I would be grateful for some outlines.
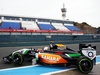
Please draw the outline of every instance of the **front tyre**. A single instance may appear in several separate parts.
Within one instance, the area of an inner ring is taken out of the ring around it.
[[[13,64],[18,66],[21,65],[23,63],[24,59],[23,55],[19,52],[17,52],[13,54],[12,57],[12,62],[15,63]]]
[[[83,56],[79,58],[77,64],[78,68],[80,71],[81,72],[87,74],[90,72],[91,72],[91,71],[93,67],[93,62],[88,58],[84,56]]]

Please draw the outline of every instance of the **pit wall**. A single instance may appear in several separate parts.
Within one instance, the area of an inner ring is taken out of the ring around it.
[[[49,41],[54,41],[55,43],[70,44],[85,43],[87,43],[100,42],[100,35],[0,35],[0,47],[8,47],[23,46],[40,46],[47,45],[51,42]]]

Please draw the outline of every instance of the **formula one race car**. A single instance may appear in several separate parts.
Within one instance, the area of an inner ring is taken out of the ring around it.
[[[32,61],[32,64],[43,64],[56,65],[60,64],[69,65],[76,65],[81,72],[84,73],[88,73],[92,70],[93,66],[94,62],[95,64],[96,54],[96,46],[92,46],[91,44],[89,45],[83,44],[79,44],[79,51],[76,51],[69,48],[62,44],[56,44],[56,45],[52,47],[55,47],[50,50],[50,48],[48,47],[43,48],[45,49],[38,48],[40,49],[24,49],[18,50],[5,57],[3,57],[3,61],[6,62],[10,63],[12,62],[16,65],[21,65],[23,63],[24,59],[26,59],[27,57],[27,59]]]

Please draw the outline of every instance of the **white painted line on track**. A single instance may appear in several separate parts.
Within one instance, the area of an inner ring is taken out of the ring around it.
[[[40,65],[33,65],[29,66],[19,67],[14,68],[2,69],[0,71],[4,71],[17,69],[28,68],[38,66]]]
[[[95,56],[98,57],[100,57],[100,55]]]
[[[96,63],[97,64],[95,65],[100,64],[100,62]]]
[[[63,70],[52,72],[41,74],[42,75],[49,75],[57,73],[63,72],[76,69],[77,68],[72,68],[64,70]]]

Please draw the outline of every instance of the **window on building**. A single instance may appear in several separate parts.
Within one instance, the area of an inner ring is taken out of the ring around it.
[[[35,21],[35,19],[33,18],[22,18],[23,21]]]
[[[19,20],[19,17],[15,17],[9,16],[4,16],[4,20]]]

